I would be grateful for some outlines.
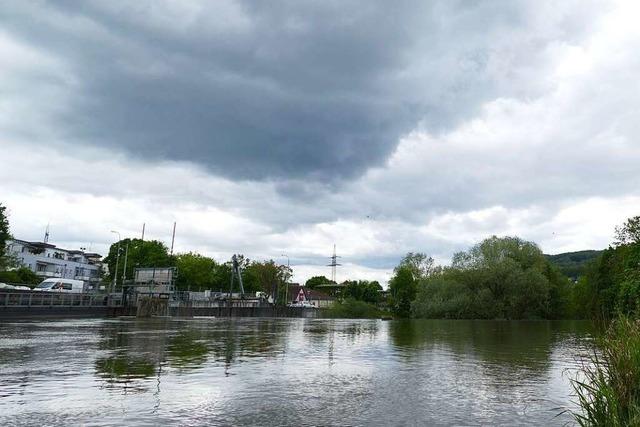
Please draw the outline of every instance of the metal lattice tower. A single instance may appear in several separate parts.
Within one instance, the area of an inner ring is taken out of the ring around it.
[[[332,268],[331,279],[335,284],[336,282],[336,268],[337,266],[341,266],[341,264],[337,263],[337,258],[341,257],[336,255],[336,246],[334,243],[333,254],[330,258],[331,262],[327,266],[333,267]]]
[[[238,257],[234,254],[232,257],[232,270],[230,286],[229,291],[229,300],[231,300],[233,289],[234,279],[237,278],[239,283],[239,289],[241,294],[244,295],[244,290],[241,271],[241,267],[238,261]]]

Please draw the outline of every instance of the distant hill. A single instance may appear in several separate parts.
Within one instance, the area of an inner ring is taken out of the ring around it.
[[[583,250],[585,251],[570,252],[553,255],[545,255],[550,262],[558,267],[559,270],[568,277],[577,280],[577,278],[584,274],[588,263],[599,256],[604,251],[600,250]]]

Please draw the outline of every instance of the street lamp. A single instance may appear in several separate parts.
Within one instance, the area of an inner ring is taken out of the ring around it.
[[[289,277],[287,275],[287,280],[285,283],[285,305],[288,304],[288,281]],[[281,254],[282,257],[286,257],[287,259],[287,274],[289,273],[290,267],[290,260],[289,256],[285,254]]]
[[[111,233],[114,233],[118,235],[118,244],[117,251],[116,264],[114,277],[113,279],[111,292],[114,292],[116,287],[118,271],[119,262],[120,250],[120,246],[121,236],[119,232],[117,231],[111,230]]]

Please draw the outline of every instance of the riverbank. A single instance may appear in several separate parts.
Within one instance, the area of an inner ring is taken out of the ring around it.
[[[578,377],[572,383],[582,410],[573,412],[577,422],[583,426],[605,425],[610,426],[640,426],[640,321],[621,316],[612,322],[602,336],[596,340],[597,346],[593,351],[591,358],[583,366]]]

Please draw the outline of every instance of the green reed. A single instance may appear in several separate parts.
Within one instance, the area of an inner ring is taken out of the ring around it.
[[[581,410],[573,413],[575,419],[580,426],[640,426],[640,321],[621,316],[611,323],[602,337],[597,340],[598,348],[580,370],[578,378],[572,380],[572,385],[576,393]]]

